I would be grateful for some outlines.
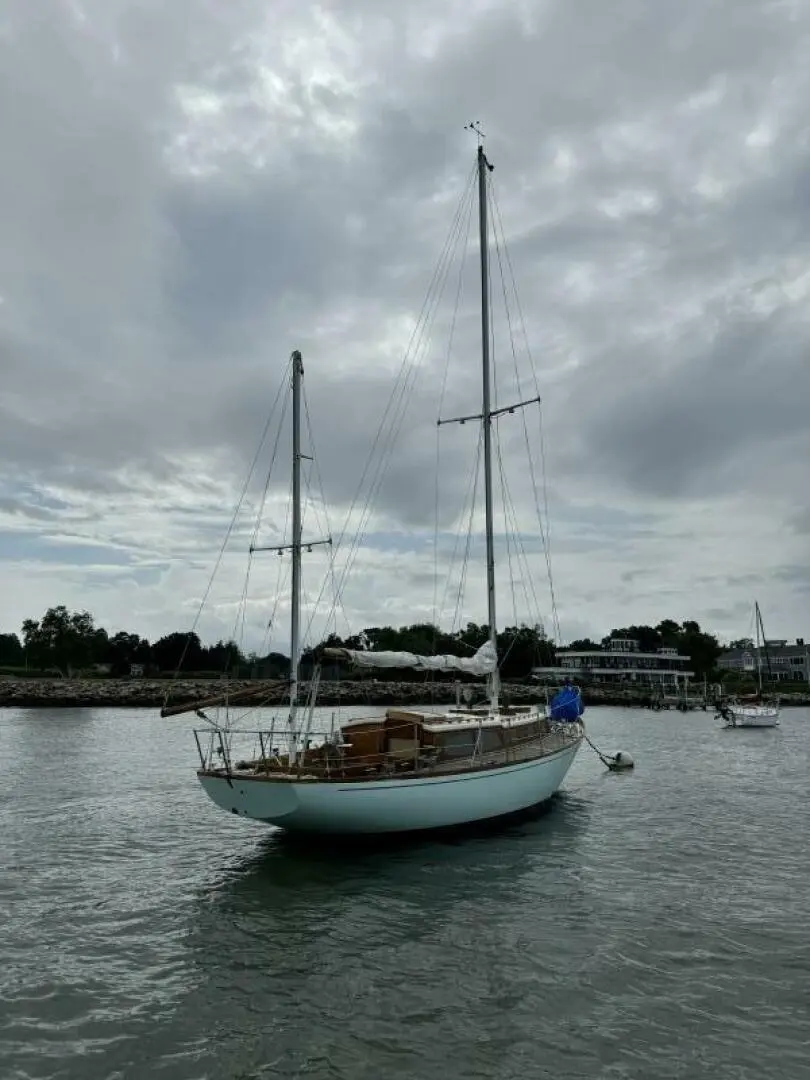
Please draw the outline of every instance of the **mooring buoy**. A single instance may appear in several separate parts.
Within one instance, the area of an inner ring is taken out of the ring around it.
[[[619,751],[613,757],[606,760],[606,764],[610,770],[615,771],[630,769],[634,768],[634,760],[627,752]]]
[[[594,751],[606,767],[612,771],[621,771],[634,768],[634,763],[633,759],[627,752],[621,751],[612,756],[608,756],[601,751],[591,740],[585,733],[583,736],[586,742]]]

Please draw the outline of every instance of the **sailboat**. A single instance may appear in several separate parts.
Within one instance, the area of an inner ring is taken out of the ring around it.
[[[359,717],[317,732],[313,724],[321,668],[312,674],[307,703],[299,700],[301,648],[300,618],[302,549],[312,545],[302,537],[300,411],[303,364],[299,351],[292,354],[292,469],[291,606],[291,666],[289,684],[275,685],[289,694],[288,715],[255,732],[240,732],[217,722],[195,734],[200,760],[198,779],[209,798],[224,811],[302,834],[395,834],[456,827],[507,817],[544,804],[558,791],[585,737],[581,694],[569,685],[550,705],[506,705],[501,702],[496,612],[492,429],[494,418],[540,401],[536,398],[493,409],[490,371],[488,189],[489,164],[479,137],[476,161],[480,243],[482,400],[480,413],[438,423],[478,421],[482,425],[488,615],[488,637],[472,656],[413,654],[338,647],[323,649],[323,658],[365,669],[408,668],[426,672],[457,672],[486,680],[486,703],[431,711],[403,706],[383,709],[379,715]],[[160,714],[169,716],[192,710],[206,720],[209,707],[240,704],[274,689],[266,686],[226,698],[216,696],[192,705],[165,705]],[[236,748],[236,734],[252,736],[252,753],[242,755]]]
[[[754,603],[755,651],[758,688],[757,694],[747,696],[739,696],[721,703],[718,707],[718,717],[722,719],[726,728],[772,728],[779,725],[779,705],[765,703],[762,699],[763,689],[762,666],[762,655],[764,651],[769,673],[770,675],[770,662],[762,617],[758,602]]]

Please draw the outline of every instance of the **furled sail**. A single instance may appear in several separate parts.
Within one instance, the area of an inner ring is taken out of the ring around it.
[[[481,677],[491,674],[496,671],[498,663],[497,654],[491,642],[487,640],[471,658],[445,654],[425,656],[403,651],[373,651],[332,648],[325,650],[326,655],[348,659],[358,667],[377,668],[412,668],[428,671],[458,671]]]

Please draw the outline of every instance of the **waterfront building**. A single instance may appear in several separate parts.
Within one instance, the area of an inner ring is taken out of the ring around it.
[[[532,675],[542,682],[557,682],[567,677],[575,681],[626,685],[628,687],[647,687],[662,691],[679,693],[694,676],[694,672],[689,669],[690,657],[680,654],[674,647],[662,647],[653,652],[641,652],[636,638],[615,638],[599,649],[557,649],[557,665],[534,667]]]
[[[718,658],[717,665],[719,670],[743,674],[747,674],[755,678],[760,664],[763,679],[770,681],[810,682],[810,647],[805,642],[805,638],[797,638],[794,644],[788,644],[787,639],[767,639],[765,647],[757,647],[752,643],[726,651]]]

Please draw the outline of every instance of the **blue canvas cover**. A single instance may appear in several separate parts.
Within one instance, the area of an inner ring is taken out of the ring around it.
[[[551,719],[560,722],[574,722],[582,716],[584,708],[579,688],[566,683],[555,695],[550,702],[550,709]]]

